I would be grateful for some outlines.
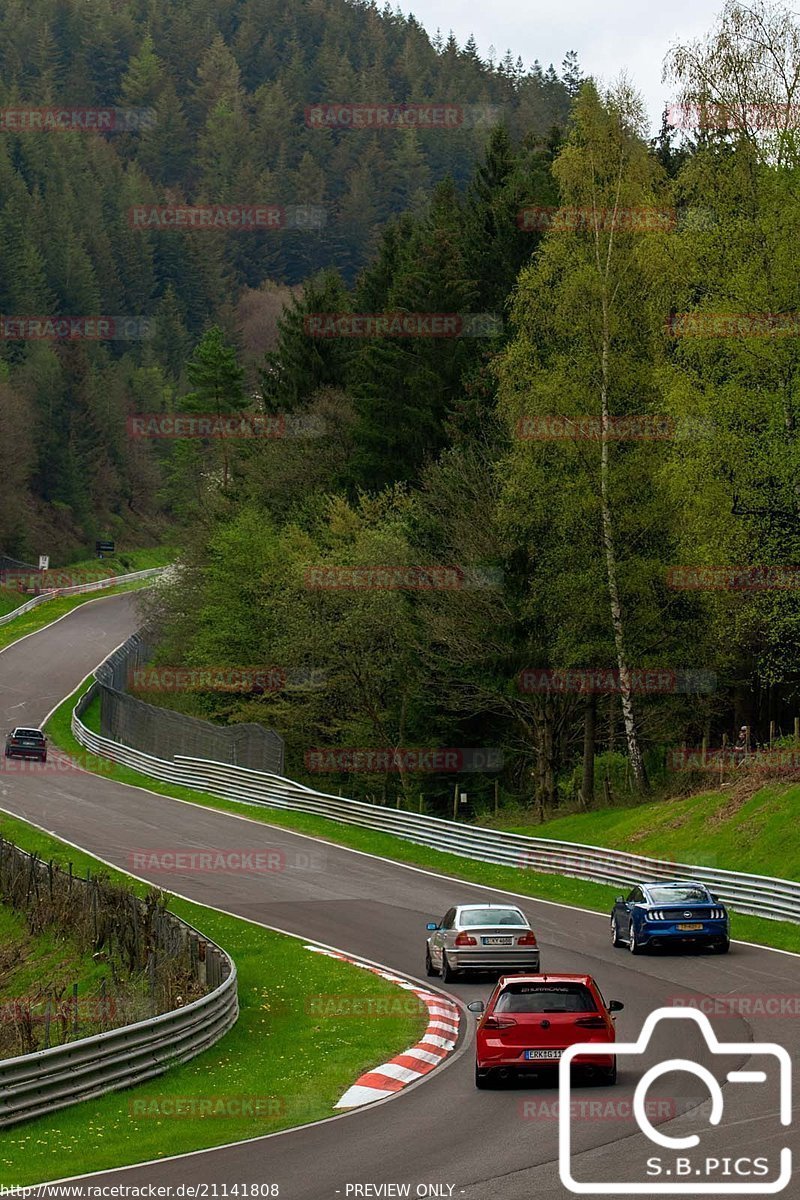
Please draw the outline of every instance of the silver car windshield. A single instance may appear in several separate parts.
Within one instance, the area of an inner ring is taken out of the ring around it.
[[[460,912],[458,924],[462,927],[494,925],[504,925],[525,926],[526,922],[524,917],[517,909],[468,909]]]

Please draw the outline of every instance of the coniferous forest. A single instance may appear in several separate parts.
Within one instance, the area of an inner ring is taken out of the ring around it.
[[[705,40],[673,49],[666,66],[686,120],[652,138],[641,101],[625,82],[601,90],[568,52],[559,71],[517,61],[482,62],[473,43],[430,38],[413,18],[344,0],[110,5],[44,2],[34,17],[20,4],[6,6],[0,30],[2,104],[77,104],[153,110],[149,128],[111,133],[6,133],[0,143],[0,313],[123,314],[152,318],[152,336],[131,342],[2,342],[0,547],[25,557],[47,536],[70,551],[107,528],[144,540],[176,526],[186,550],[180,577],[153,600],[162,663],[278,665],[285,686],[252,696],[197,692],[168,702],[219,721],[262,721],[285,736],[289,775],[308,779],[311,747],[481,747],[501,750],[503,766],[470,781],[475,803],[490,803],[493,785],[543,814],[570,800],[590,805],[601,785],[642,793],[667,779],[669,747],[715,745],[744,723],[762,738],[789,730],[800,707],[796,662],[800,628],[793,564],[798,563],[798,243],[800,155],[791,81],[800,64],[800,28],[781,8],[730,5]],[[322,225],[267,232],[136,231],[125,216],[134,205],[263,203],[325,211]],[[480,105],[494,114],[488,126],[418,130],[309,128],[305,109],[327,103]],[[178,411],[272,418],[286,436],[152,442],[128,436],[130,414]],[[329,314],[482,314],[481,336],[310,336],[310,321]],[[446,785],[414,770],[352,775],[344,769],[323,782],[413,805],[421,791],[447,805]],[[308,580],[374,569],[455,572],[454,587],[319,587]],[[608,687],[543,687],[547,673],[606,671]]]
[[[520,141],[536,144],[565,119],[579,75],[572,55],[561,74],[507,58],[492,65],[481,62],[473,45],[429,38],[415,19],[347,0],[199,2],[113,4],[108,0],[46,0],[34,7],[12,1],[0,12],[0,105],[4,109],[68,106],[140,114],[139,127],[108,132],[18,132],[5,116],[0,144],[0,313],[8,315],[107,315],[149,319],[152,336],[138,340],[20,342],[5,336],[0,344],[1,423],[0,447],[0,548],[25,557],[54,542],[69,549],[89,543],[98,529],[154,530],[158,525],[161,473],[151,456],[124,437],[126,412],[169,408],[185,388],[185,361],[204,330],[216,321],[255,354],[269,347],[275,318],[290,289],[327,268],[350,284],[376,255],[382,230],[391,217],[426,210],[433,188],[447,177],[462,189],[480,157],[488,134],[487,120],[451,130],[351,130],[308,127],[305,110],[323,102],[475,105],[504,116]],[[134,206],[207,202],[321,210],[322,225],[270,231],[156,232],[131,228],[128,214]]]

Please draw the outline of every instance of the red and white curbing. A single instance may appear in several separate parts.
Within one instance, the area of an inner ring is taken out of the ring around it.
[[[425,1033],[419,1042],[407,1050],[361,1076],[345,1093],[336,1105],[336,1109],[347,1109],[370,1103],[390,1096],[430,1072],[446,1058],[454,1048],[458,1038],[460,1014],[458,1006],[444,996],[431,992],[376,966],[318,946],[306,945],[306,949],[343,961],[371,972],[418,996],[428,1008],[429,1022]]]

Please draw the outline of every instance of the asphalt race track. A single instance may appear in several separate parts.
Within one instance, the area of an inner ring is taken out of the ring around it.
[[[221,813],[184,804],[77,772],[0,773],[0,806],[114,864],[184,896],[366,957],[418,978],[422,975],[426,920],[439,918],[452,903],[480,898],[487,891]],[[567,1197],[558,1173],[558,1122],[552,1114],[558,1090],[545,1083],[478,1093],[473,1086],[472,1017],[464,1023],[467,1038],[450,1062],[392,1100],[331,1121],[236,1146],[92,1177],[92,1183],[278,1183],[283,1200],[334,1200],[338,1197],[403,1194],[372,1189],[354,1191],[352,1185],[411,1184],[439,1185],[438,1195],[501,1200]],[[542,970],[594,973],[607,999],[620,998],[626,1006],[616,1022],[620,1041],[634,1041],[647,1014],[678,996],[800,996],[800,957],[735,944],[730,955],[633,956],[610,946],[607,917],[524,899],[542,948]],[[135,592],[84,604],[63,620],[0,653],[0,709],[5,726],[39,722],[99,661],[137,626]],[[670,1168],[678,1154],[650,1143],[623,1114],[589,1107],[589,1102],[629,1102],[643,1069],[666,1058],[685,1057],[708,1066],[719,1080],[731,1069],[731,1057],[710,1054],[691,1021],[661,1023],[645,1056],[621,1061],[617,1088],[579,1087],[576,1092],[574,1177],[615,1185],[655,1154]],[[800,1151],[796,1128],[782,1129],[778,1120],[777,1077],[763,1084],[724,1082],[725,1110],[719,1127],[708,1126],[705,1086],[684,1073],[665,1077],[651,1088],[660,1130],[679,1137],[698,1132],[702,1141],[692,1161],[769,1157],[771,1180],[781,1146]],[[273,873],[160,873],[133,866],[136,850],[281,849],[287,869]],[[780,1042],[796,1061],[800,1040],[798,1017],[725,1016],[712,1019],[721,1041]],[[490,979],[456,983],[447,990],[464,1002],[488,995]],[[739,1195],[757,1195],[744,1176],[713,1176],[745,1188]],[[756,1065],[756,1058],[739,1053],[733,1066]],[[800,1194],[791,1182],[784,1195]],[[655,1191],[638,1171],[645,1191]]]

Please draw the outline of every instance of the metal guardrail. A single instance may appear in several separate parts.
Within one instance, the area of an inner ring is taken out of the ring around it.
[[[184,1007],[136,1023],[37,1052],[0,1061],[0,1128],[6,1128],[114,1090],[130,1087],[164,1073],[171,1066],[188,1061],[217,1042],[232,1027],[238,1016],[237,972],[233,960],[219,947],[184,921],[180,923],[204,941],[207,959],[216,956],[218,973],[225,976],[213,991]]]
[[[0,627],[44,603],[53,599],[101,590],[117,586],[162,574],[169,569],[168,566],[148,569],[119,576],[114,576],[69,587],[52,589],[35,596],[11,612],[0,617]]]
[[[661,860],[606,848],[509,833],[374,805],[323,793],[272,774],[180,755],[169,761],[161,760],[95,734],[79,719],[93,697],[94,684],[75,706],[72,718],[72,733],[87,750],[163,781],[183,785],[242,803],[314,813],[344,823],[393,834],[408,841],[467,858],[628,888],[648,878],[702,879],[721,900],[738,912],[800,923],[800,882]]]

